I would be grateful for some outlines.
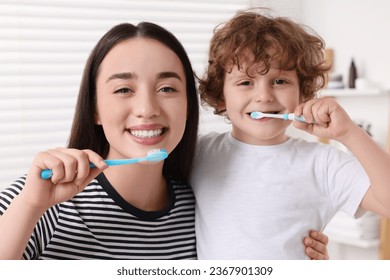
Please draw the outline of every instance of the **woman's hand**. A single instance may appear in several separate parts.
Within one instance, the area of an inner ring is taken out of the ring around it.
[[[84,189],[87,184],[107,167],[103,159],[96,153],[90,150],[82,150],[61,148],[57,148],[41,152],[36,155],[33,161],[26,179],[26,183],[24,188],[20,195],[26,203],[30,206],[44,211],[54,205],[67,200],[73,197]],[[46,180],[41,178],[41,171],[45,169],[51,169],[53,173],[51,178]],[[90,168],[89,163],[95,164],[96,168]]]
[[[321,232],[313,230],[311,230],[308,236],[304,238],[305,249],[305,253],[309,256],[311,260],[328,260],[329,258],[328,252],[327,249],[328,242],[329,240],[327,236]]]

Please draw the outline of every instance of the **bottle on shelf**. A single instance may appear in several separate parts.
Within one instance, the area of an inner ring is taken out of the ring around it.
[[[355,88],[355,82],[357,78],[357,70],[355,64],[354,59],[352,59],[349,69],[349,74],[348,87],[351,88]]]

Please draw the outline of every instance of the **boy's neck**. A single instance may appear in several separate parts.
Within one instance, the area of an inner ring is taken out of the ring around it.
[[[286,142],[289,138],[287,134],[283,133],[274,137],[265,138],[256,137],[247,135],[240,133],[236,133],[233,129],[231,132],[232,137],[238,141],[247,144],[252,145],[263,146],[267,146],[278,145]]]

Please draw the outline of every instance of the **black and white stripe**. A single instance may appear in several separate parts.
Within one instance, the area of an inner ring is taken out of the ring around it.
[[[173,181],[169,181],[170,193],[170,203],[168,208],[161,211],[147,212],[134,207],[123,200],[102,174],[101,174],[87,186],[85,190],[70,200],[50,208],[42,217],[34,230],[24,254],[24,259],[196,259],[196,252],[194,218],[195,200],[191,189],[188,185]],[[0,194],[0,214],[4,212],[14,197],[20,192],[24,185],[25,177],[22,177]]]

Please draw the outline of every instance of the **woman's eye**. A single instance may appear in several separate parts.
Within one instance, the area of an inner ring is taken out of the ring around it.
[[[131,92],[131,89],[127,88],[120,88],[116,90],[115,89],[114,93],[127,93]]]
[[[174,88],[172,87],[164,87],[159,90],[162,92],[169,93],[178,91]]]

